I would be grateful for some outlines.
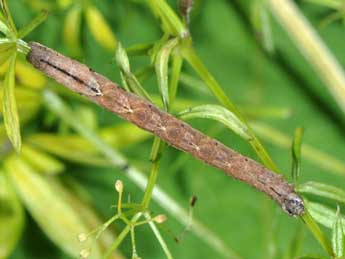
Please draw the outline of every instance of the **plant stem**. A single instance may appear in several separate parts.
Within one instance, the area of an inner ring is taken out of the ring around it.
[[[139,219],[142,214],[141,212],[139,213],[138,213],[134,216],[133,217],[130,223],[132,223],[127,225],[126,226],[118,236],[115,241],[111,246],[106,253],[103,258],[106,259],[110,257],[112,253],[121,243],[130,231],[132,227],[133,224]]]
[[[265,166],[270,169],[276,173],[280,173],[277,167],[259,140],[255,135],[246,121],[236,107],[230,100],[221,87],[215,79],[210,73],[199,58],[190,44],[186,44],[186,45],[182,52],[184,57],[199,75],[209,88],[213,94],[221,104],[231,111],[248,127],[250,134],[252,138],[249,142]]]
[[[314,29],[298,9],[293,1],[289,0],[268,0],[267,3],[269,5],[272,12],[302,53],[319,76],[333,96],[341,110],[345,113],[345,75],[341,66]]]
[[[160,244],[165,254],[168,259],[172,259],[173,257],[169,249],[161,235],[155,223],[153,222],[151,217],[149,213],[144,213],[144,215],[148,221],[148,223],[150,227]]]
[[[125,171],[125,176],[127,177],[142,190],[146,188],[148,181],[144,173],[141,172],[134,167],[129,165],[127,160],[119,153],[106,143],[95,133],[90,129],[76,120],[74,114],[62,101],[59,97],[52,92],[46,91],[44,94],[44,100],[47,107],[52,113],[59,117],[68,125],[95,146],[96,149],[108,159],[115,168],[120,168]],[[192,232],[194,233],[202,240],[216,251],[226,258],[233,259],[240,259],[242,258],[238,255],[222,240],[214,233],[200,222],[194,218]],[[155,185],[152,193],[152,197],[154,201],[178,220],[183,225],[188,225],[188,213],[172,198],[157,185]]]

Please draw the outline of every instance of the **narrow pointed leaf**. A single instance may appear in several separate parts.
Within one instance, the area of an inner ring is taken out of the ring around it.
[[[64,21],[63,36],[64,42],[71,52],[73,56],[77,56],[77,57],[81,55],[82,51],[80,39],[81,35],[80,33],[81,27],[82,9],[80,5],[76,5],[68,11]]]
[[[300,127],[295,130],[295,132],[291,148],[292,158],[292,170],[291,175],[292,173],[292,179],[296,182],[300,174],[301,154],[301,148],[303,135],[304,131],[303,128]]]
[[[9,174],[13,184],[26,208],[47,236],[59,247],[66,253],[74,258],[78,257],[80,252],[84,245],[90,245],[90,239],[82,244],[78,241],[77,236],[81,233],[88,233],[90,230],[84,224],[77,211],[73,209],[66,199],[62,195],[58,188],[54,187],[54,179],[50,177],[46,177],[36,172],[26,163],[16,156],[12,156],[5,161],[5,169]],[[100,253],[97,246],[93,246],[92,254],[91,258],[100,258]]]
[[[332,243],[333,251],[337,259],[338,258],[344,258],[345,254],[345,239],[343,230],[344,226],[343,225],[343,221],[340,215],[340,211],[339,207],[338,207],[335,221],[333,225],[332,234]]]
[[[116,55],[115,56],[117,64],[121,71],[126,75],[130,73],[131,73],[130,65],[127,53],[126,52],[121,43],[119,42],[117,45],[116,51]]]
[[[333,227],[336,219],[336,211],[329,208],[319,203],[311,202],[307,202],[307,206],[310,213],[313,218],[318,222],[324,226],[330,229]],[[341,219],[343,227],[343,232],[345,232],[345,218],[340,214],[339,216]]]
[[[145,89],[140,83],[138,79],[136,77],[131,71],[129,60],[127,54],[125,50],[120,43],[118,43],[116,53],[116,61],[121,71],[121,76],[124,86],[127,91],[131,91],[140,96],[150,101],[152,101],[150,96]]]
[[[19,200],[7,175],[4,171],[0,171],[0,258],[8,258],[12,252],[20,238],[23,230],[24,220],[24,211],[22,206]]]
[[[168,4],[166,1],[162,0],[149,0],[148,3],[151,9],[155,14],[155,15],[159,17],[162,23],[162,28],[164,32],[175,36],[185,37],[189,34],[187,29],[177,15]]]
[[[52,174],[57,174],[63,172],[65,168],[64,165],[53,157],[45,153],[41,152],[34,148],[28,145],[23,145],[21,154],[21,158],[28,162],[33,168],[34,169],[40,172],[51,175]]]
[[[9,28],[7,24],[1,19],[0,20],[0,32],[2,32],[5,36],[9,36]]]
[[[5,18],[8,24],[9,25],[12,32],[12,33],[16,34],[17,32],[16,27],[12,18],[10,11],[8,7],[7,0],[0,0],[0,5]]]
[[[21,148],[21,144],[20,127],[18,114],[15,96],[14,92],[15,82],[15,71],[16,53],[14,53],[11,58],[7,74],[4,81],[3,104],[3,110],[4,122],[7,134],[15,150],[19,153]]]
[[[0,65],[4,64],[11,56],[16,51],[16,47],[15,43],[11,42],[0,42]]]
[[[19,30],[18,35],[17,37],[21,39],[28,35],[31,32],[36,28],[44,21],[45,21],[48,15],[48,11],[44,10],[28,24],[21,29]]]
[[[246,125],[241,122],[233,113],[221,106],[217,105],[201,105],[196,107],[185,110],[179,113],[179,116],[183,119],[201,118],[205,118],[215,120],[223,124],[227,127],[246,140],[251,140],[251,136]]]
[[[304,203],[306,204],[306,208],[308,209],[302,217],[302,218],[304,222],[307,226],[314,237],[319,243],[327,253],[330,257],[333,257],[333,252],[331,244],[325,235],[316,222],[317,221],[318,221],[311,212],[310,210],[309,203]]]
[[[309,181],[309,182],[304,183],[297,186],[296,189],[299,192],[303,193],[307,193],[323,197],[334,200],[338,202],[343,203],[345,204],[345,192],[344,190],[327,184],[316,182]]]
[[[269,53],[273,53],[274,51],[274,40],[273,42],[271,23],[269,15],[268,8],[265,1],[259,0],[255,0],[253,4],[252,5],[252,20],[254,27],[254,28],[257,32],[257,34],[262,42],[263,48]]]
[[[107,49],[113,51],[115,50],[117,43],[116,37],[115,36],[110,27],[107,23],[104,17],[100,12],[98,9],[91,5],[89,5],[86,10],[86,21],[89,28],[96,41],[102,46]]]
[[[165,44],[163,46],[158,53],[156,58],[155,67],[157,76],[158,84],[162,98],[165,109],[168,110],[169,108],[169,102],[170,98],[169,96],[168,75],[168,66],[170,55],[173,49],[177,46],[178,42],[178,38],[175,38],[170,40]]]
[[[169,102],[171,107],[172,105],[172,103],[175,102],[176,95],[178,90],[180,76],[183,63],[183,58],[178,54],[172,56],[172,64],[170,80],[169,85]]]

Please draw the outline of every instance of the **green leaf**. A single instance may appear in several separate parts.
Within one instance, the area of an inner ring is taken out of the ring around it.
[[[115,36],[107,22],[104,17],[99,10],[95,7],[89,4],[85,12],[87,25],[95,39],[100,45],[109,50],[114,51],[116,47],[117,43],[117,40]]]
[[[24,211],[22,206],[19,200],[7,175],[4,171],[0,171],[0,258],[8,258],[12,252],[20,238],[22,233],[25,219],[24,215]]]
[[[173,49],[177,46],[178,42],[178,38],[174,38],[165,43],[159,51],[156,58],[155,64],[155,68],[157,76],[158,84],[162,98],[165,109],[166,110],[170,109],[169,108],[169,102],[170,98],[169,96],[168,75],[168,66],[170,55]]]
[[[201,105],[196,107],[185,110],[179,113],[179,115],[182,119],[201,118],[205,118],[215,120],[223,124],[227,127],[246,140],[251,140],[251,136],[246,125],[239,120],[236,115],[235,115],[227,109],[221,106],[217,105]]]
[[[165,33],[175,36],[178,36],[182,38],[187,37],[185,36],[189,34],[187,29],[177,15],[171,8],[167,3],[166,1],[162,0],[149,0],[148,3],[153,13],[161,19],[162,24],[162,28]]]
[[[310,208],[309,203],[305,202],[306,206],[306,211],[302,217],[303,220],[309,229],[312,234],[313,234],[315,238],[327,253],[328,255],[332,257],[333,256],[333,252],[332,247],[330,243],[325,235],[315,221],[318,219],[314,217]]]
[[[4,122],[7,134],[13,146],[17,153],[19,153],[21,148],[21,142],[20,127],[18,114],[15,96],[14,92],[15,82],[15,71],[16,55],[16,51],[12,56],[10,62],[8,70],[4,81],[3,104],[3,108]]]
[[[53,157],[45,153],[41,152],[34,148],[28,145],[23,145],[22,147],[21,158],[28,162],[33,168],[34,169],[38,171],[49,175],[56,174],[63,172],[65,168],[64,164],[60,162]]]
[[[6,21],[10,27],[11,30],[14,35],[18,34],[17,33],[16,27],[13,20],[10,12],[8,7],[7,0],[0,0],[0,5],[3,13],[6,20]]]
[[[119,42],[118,42],[116,50],[116,53],[115,58],[118,66],[122,72],[126,75],[130,73],[131,73],[130,65],[128,57],[126,51],[123,47],[121,43]]]
[[[44,10],[28,24],[21,29],[19,30],[18,35],[17,37],[21,39],[28,35],[31,32],[36,28],[44,21],[45,21],[48,15],[48,11]]]
[[[292,174],[292,179],[296,182],[299,177],[300,173],[301,155],[301,149],[304,130],[304,129],[300,127],[295,130],[295,132],[291,148],[292,160],[292,169],[291,176]]]
[[[297,186],[296,189],[298,192],[305,193],[313,194],[319,196],[334,200],[338,202],[343,203],[345,204],[345,191],[339,188],[329,185],[322,183],[310,181],[305,183],[304,183]]]
[[[9,31],[10,33],[8,25],[4,22],[6,21],[2,21],[0,18],[0,32],[2,32],[5,36],[9,36]]]
[[[219,102],[232,112],[249,128],[247,123],[240,113],[238,111],[236,107],[227,96],[220,85],[207,69],[194,50],[190,44],[187,44],[183,47],[181,52],[183,56],[196,72]],[[265,166],[275,172],[279,172],[277,167],[259,140],[254,134],[250,128],[249,130],[251,137],[251,141],[249,142]]]
[[[79,211],[74,209],[69,203],[67,199],[61,193],[62,186],[56,188],[57,182],[52,177],[45,177],[37,172],[17,156],[12,156],[5,161],[5,169],[9,174],[13,184],[26,208],[45,234],[59,247],[67,254],[75,258],[79,256],[79,253],[84,245],[90,246],[92,241],[88,239],[83,245],[78,241],[77,236],[81,233],[88,233],[90,230],[84,224],[79,214]],[[98,246],[93,246],[92,255],[96,258],[100,258],[100,254]]]
[[[172,106],[172,105],[175,100],[178,89],[180,76],[183,63],[183,58],[178,54],[174,54],[176,55],[172,55],[172,64],[170,80],[169,85],[169,98],[170,106]]]
[[[0,41],[0,65],[1,65],[7,61],[10,57],[16,50],[16,44],[12,42]]]
[[[120,73],[124,88],[128,91],[130,91],[129,90],[142,97],[152,102],[152,100],[150,96],[140,83],[134,74],[131,72],[130,65],[127,54],[125,50],[120,43],[118,43],[116,51],[116,61],[121,71]]]
[[[328,259],[330,258],[322,257],[324,256],[309,254],[311,255],[305,255],[296,257],[293,259]]]
[[[311,216],[318,222],[324,226],[330,229],[333,227],[336,219],[336,211],[329,208],[319,203],[310,202],[306,202],[306,205]],[[342,221],[343,228],[343,232],[345,232],[345,227],[344,229],[345,223],[344,219],[345,220],[343,216],[339,215]]]
[[[82,7],[79,5],[75,5],[74,7],[70,9],[66,15],[64,22],[63,34],[63,38],[66,45],[70,50],[73,56],[80,56],[82,52],[80,40],[81,21]]]
[[[263,47],[268,53],[272,54],[274,51],[274,42],[272,36],[272,31],[270,19],[268,10],[268,6],[266,5],[266,1],[259,0],[255,0],[253,4],[252,5],[252,21],[255,31],[256,29],[257,34],[262,42]]]
[[[337,259],[338,258],[344,258],[345,254],[345,239],[343,230],[344,226],[343,225],[343,221],[341,217],[340,216],[340,208],[338,207],[337,209],[335,223],[334,221],[332,232],[332,243],[333,251]]]
[[[320,5],[325,6],[330,8],[339,9],[341,7],[342,3],[342,1],[340,0],[304,0],[309,2],[311,3]]]

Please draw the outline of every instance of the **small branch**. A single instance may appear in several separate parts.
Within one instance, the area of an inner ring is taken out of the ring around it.
[[[327,87],[343,112],[345,112],[345,75],[343,69],[313,28],[306,19],[300,12],[293,1],[289,0],[268,0],[267,2],[276,18],[284,28],[298,47],[300,51],[305,57]]]
[[[304,205],[303,201],[294,190],[293,186],[288,183],[282,176],[278,175],[267,169],[255,161],[240,154],[224,145],[218,141],[209,137],[182,121],[165,112],[161,111],[151,103],[131,93],[127,92],[114,83],[90,69],[86,66],[76,61],[62,55],[38,43],[30,43],[31,51],[28,56],[28,60],[38,69],[68,88],[76,92],[85,96],[100,106],[116,114],[120,117],[150,132],[176,148],[191,154],[196,158],[210,165],[223,170],[226,174],[242,181],[265,193],[277,202],[285,212],[293,216],[301,216],[304,212]]]

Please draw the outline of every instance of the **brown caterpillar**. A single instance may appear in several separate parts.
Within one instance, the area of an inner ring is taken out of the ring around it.
[[[209,137],[182,121],[167,113],[162,111],[151,103],[131,93],[127,92],[106,78],[90,69],[85,65],[62,55],[53,50],[38,43],[30,43],[31,50],[27,58],[32,65],[43,72],[50,77],[74,91],[87,97],[94,102],[124,119],[157,136],[169,144],[178,149],[189,153],[198,159],[203,161],[208,164],[224,171],[228,175],[240,180],[267,194],[279,204],[285,212],[293,216],[301,216],[304,212],[304,203],[298,194],[294,191],[294,187],[287,182],[282,176],[274,173],[264,167],[255,161],[240,154],[224,145],[218,141]]]

